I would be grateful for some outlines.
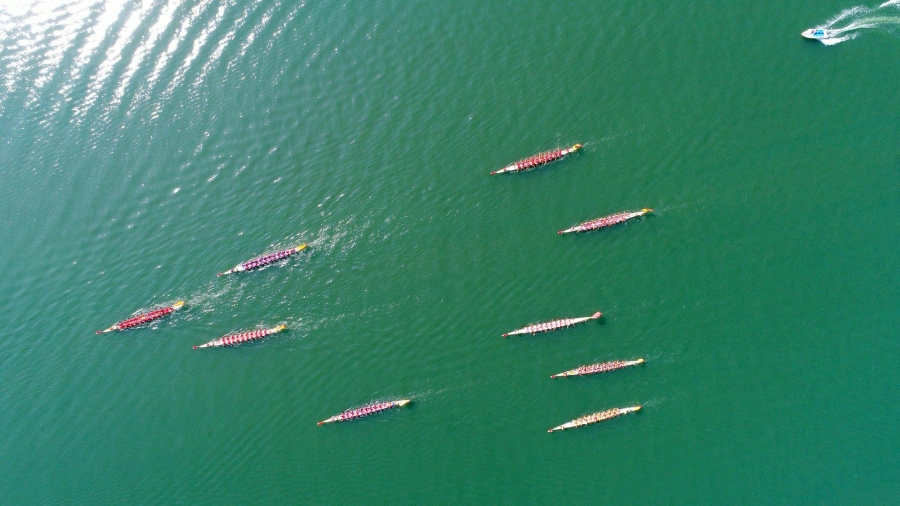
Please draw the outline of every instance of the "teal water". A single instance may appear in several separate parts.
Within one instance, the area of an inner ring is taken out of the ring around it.
[[[589,504],[616,501],[651,504],[892,504],[900,492],[900,444],[895,436],[900,374],[898,247],[900,243],[900,94],[899,37],[889,29],[861,31],[856,38],[830,48],[798,36],[853,6],[836,2],[568,2],[364,2],[0,0],[0,264],[0,495],[7,504]],[[502,177],[487,174],[533,152],[584,142],[584,152],[545,169]],[[605,231],[561,238],[555,232],[591,217],[652,206],[656,215]],[[242,260],[304,241],[310,251],[259,272],[224,278],[214,276]],[[147,328],[98,336],[93,333],[131,314],[185,299],[186,309]],[[352,423],[318,427],[315,422],[368,401],[411,398],[413,405]],[[538,321],[597,312],[606,319],[553,334],[500,339],[502,333]],[[291,330],[259,343],[215,351],[190,348],[225,334],[279,323]],[[550,375],[588,362],[646,357],[646,366],[592,377],[550,381]],[[642,404],[642,412],[575,431],[547,434],[546,429],[592,411]]]

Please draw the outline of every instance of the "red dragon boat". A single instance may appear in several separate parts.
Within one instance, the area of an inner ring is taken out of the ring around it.
[[[572,227],[568,229],[559,231],[558,234],[585,232],[610,227],[623,222],[646,215],[653,212],[653,209],[645,208],[637,212],[623,212],[604,217],[593,219]]]
[[[519,172],[524,171],[550,163],[561,159],[567,155],[576,152],[582,148],[582,144],[575,144],[570,148],[553,150],[537,154],[522,160],[496,171],[491,172],[491,175],[513,172]]]
[[[286,325],[281,325],[270,329],[260,329],[236,334],[228,335],[201,345],[192,347],[194,349],[214,347],[233,346],[256,340],[262,339],[266,337],[280,332],[286,329]]]
[[[401,407],[411,402],[411,400],[406,399],[402,400],[382,402],[370,404],[359,408],[350,409],[339,414],[317,423],[320,426],[324,424],[336,422],[342,422],[356,419],[364,417],[390,409],[397,407]]]
[[[161,318],[181,308],[185,304],[184,301],[179,301],[171,306],[153,310],[140,314],[119,322],[105,330],[97,331],[96,334],[106,333],[114,331],[120,331],[135,327]]]
[[[631,361],[612,361],[603,363],[599,363],[581,366],[575,369],[556,374],[550,376],[551,378],[575,376],[580,376],[608,372],[627,367],[643,364],[645,361],[643,358]]]
[[[530,325],[501,335],[505,338],[513,335],[530,334],[534,334],[542,332],[548,332],[568,327],[591,320],[595,320],[602,317],[602,312],[597,312],[592,315],[587,317],[571,318],[560,319],[547,322]]]
[[[288,249],[261,256],[242,263],[227,271],[218,274],[218,276],[228,275],[233,273],[253,270],[279,261],[305,249],[308,244],[301,244],[301,245]]]
[[[552,432],[557,431],[580,427],[593,424],[614,418],[626,414],[640,410],[642,406],[633,406],[635,407],[616,408],[584,416],[548,430],[548,432]]]

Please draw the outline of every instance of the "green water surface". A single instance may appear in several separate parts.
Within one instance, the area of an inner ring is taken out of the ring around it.
[[[508,2],[161,0],[46,0],[0,3],[0,335],[0,502],[7,504],[806,504],[895,504],[900,493],[900,443],[898,439],[900,169],[900,36],[873,29],[835,47],[801,39],[799,32],[853,6],[836,2]],[[487,174],[527,155],[584,142],[583,152],[544,169],[500,177]],[[555,232],[595,216],[651,206],[655,215],[601,232],[560,237]],[[130,315],[185,299],[185,309],[147,328],[97,336],[94,332]],[[220,278],[214,275],[256,255],[304,242],[310,250],[262,271]],[[315,422],[369,401],[412,398],[412,405],[355,422],[317,427]],[[501,339],[500,334],[540,320],[590,315],[599,310],[606,318],[553,334]],[[190,348],[226,334],[281,323],[290,330],[259,343],[211,351]],[[642,412],[587,428],[548,435],[545,429],[597,410],[640,404]],[[640,357],[647,365],[592,377],[550,380],[549,375],[587,363]]]

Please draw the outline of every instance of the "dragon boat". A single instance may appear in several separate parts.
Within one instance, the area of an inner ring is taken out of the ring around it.
[[[98,334],[124,330],[138,326],[161,318],[179,309],[185,305],[184,301],[179,301],[171,306],[157,309],[142,313],[117,323],[107,329],[95,332]]]
[[[571,318],[560,319],[547,322],[530,325],[501,335],[505,338],[509,336],[525,334],[534,334],[542,332],[548,332],[568,327],[591,320],[595,320],[602,317],[602,312],[597,312],[592,315],[587,317]]]
[[[390,409],[407,405],[412,400],[405,399],[401,400],[375,403],[358,408],[350,409],[317,423],[320,426],[328,423],[348,421],[364,417]]]
[[[613,226],[620,223],[640,217],[653,212],[653,209],[645,208],[637,212],[623,212],[604,217],[593,219],[564,230],[559,231],[558,234],[574,233],[591,231]]]
[[[270,335],[276,334],[286,329],[286,325],[280,325],[276,327],[268,329],[261,329],[235,334],[224,336],[199,346],[193,346],[194,349],[214,347],[233,346],[256,340],[262,339]]]
[[[550,376],[551,378],[588,375],[612,371],[636,365],[642,364],[646,361],[643,358],[631,361],[613,361],[580,366],[580,367]]]
[[[307,244],[301,244],[301,245],[288,249],[264,255],[244,262],[227,271],[218,274],[218,276],[228,275],[234,273],[253,270],[276,262],[306,249]]]
[[[491,172],[491,175],[514,172],[519,172],[524,171],[550,163],[562,159],[567,155],[579,151],[583,146],[580,144],[576,144],[569,148],[553,150],[537,154],[522,160],[496,171]]]
[[[549,429],[548,432],[558,431],[590,425],[614,418],[619,416],[640,410],[642,406],[633,406],[635,407],[615,408],[581,417],[556,427]]]

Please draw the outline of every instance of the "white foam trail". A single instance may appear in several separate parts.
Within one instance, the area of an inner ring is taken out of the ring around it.
[[[826,45],[829,46],[835,45],[844,41],[849,40],[855,38],[858,34],[852,34],[847,36],[839,37],[834,37],[826,39],[821,39],[821,42]]]
[[[846,9],[822,25],[815,27],[819,29],[824,29],[832,32],[832,36],[825,39],[818,39],[825,45],[831,46],[857,37],[860,31],[866,29],[884,29],[890,31],[896,26],[900,25],[900,0],[888,0],[877,7],[857,6]]]

